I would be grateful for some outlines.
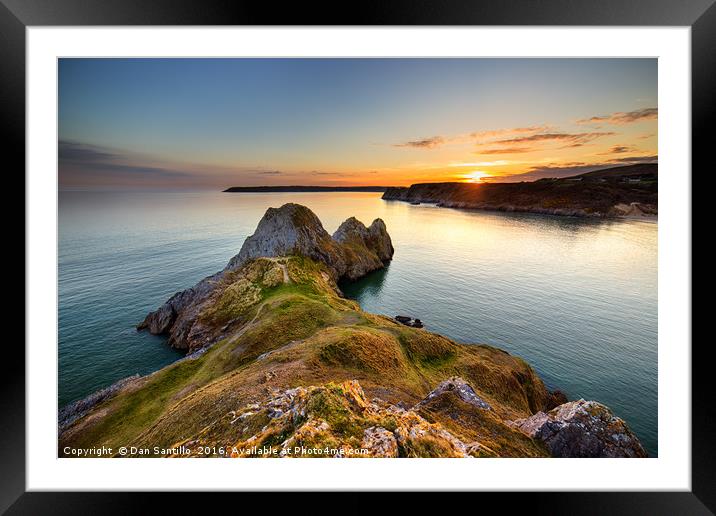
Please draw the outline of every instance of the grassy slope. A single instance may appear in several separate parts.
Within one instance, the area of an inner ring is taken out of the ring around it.
[[[223,322],[228,317],[238,317],[248,322],[209,348],[202,356],[174,363],[124,389],[115,397],[101,404],[62,435],[60,447],[112,446],[171,446],[212,427],[214,442],[234,442],[240,438],[233,427],[218,424],[230,412],[251,403],[264,401],[271,390],[357,379],[369,397],[375,396],[393,404],[402,401],[412,406],[447,377],[461,375],[495,410],[487,415],[464,409],[459,418],[445,417],[446,412],[426,408],[423,415],[429,420],[439,421],[459,437],[478,439],[501,456],[527,456],[543,454],[541,447],[507,427],[504,421],[530,415],[544,406],[548,395],[540,379],[524,361],[490,346],[462,345],[425,330],[406,327],[386,317],[363,312],[355,302],[340,297],[320,265],[305,258],[293,257],[284,260],[291,282],[276,282],[278,262],[260,259],[250,265],[256,288],[227,288],[221,302],[213,305],[203,317]],[[251,300],[242,299],[239,292],[247,292]],[[242,308],[237,312],[227,298]],[[245,282],[246,274],[236,279]]]

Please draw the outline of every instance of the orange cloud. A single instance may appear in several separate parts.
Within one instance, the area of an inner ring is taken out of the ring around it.
[[[425,139],[410,141],[393,145],[396,147],[408,147],[424,149],[431,149],[443,145],[446,141],[445,137],[439,136],[433,136]]]
[[[605,155],[620,154],[630,152],[638,152],[638,150],[632,146],[622,145],[616,145],[612,147],[607,151],[599,154],[601,155]]]
[[[658,116],[658,109],[655,107],[627,112],[616,112],[609,115],[595,116],[590,118],[577,120],[576,123],[580,124],[603,123],[618,125],[622,125],[636,122],[644,120],[656,119]]]
[[[503,148],[486,149],[475,152],[473,154],[482,155],[505,154],[513,154],[533,152],[538,149],[527,147],[501,147]]]
[[[553,129],[551,126],[543,125],[542,126],[520,127],[514,128],[493,130],[476,132],[471,133],[469,136],[473,138],[481,140],[484,139],[493,139],[504,136],[536,133],[548,131]]]
[[[613,132],[586,132],[584,133],[541,133],[528,136],[497,140],[495,143],[508,144],[516,144],[532,142],[559,141],[575,144],[582,144],[604,136],[610,136],[616,134]]]
[[[567,148],[580,147],[592,141],[602,137],[614,135],[614,132],[589,132],[577,133],[551,132],[549,133],[540,133],[510,138],[502,139],[480,144],[477,146],[486,148],[480,148],[475,154],[481,155],[498,154],[528,153],[543,150],[543,144],[558,143],[564,144],[561,148]],[[501,145],[497,147],[493,146]]]
[[[547,125],[511,128],[481,131],[454,136],[444,136],[438,135],[427,138],[394,144],[395,147],[405,147],[425,149],[433,149],[448,144],[463,144],[467,143],[486,144],[485,140],[489,141],[499,137],[512,136],[523,134],[532,134],[552,130],[553,128]]]

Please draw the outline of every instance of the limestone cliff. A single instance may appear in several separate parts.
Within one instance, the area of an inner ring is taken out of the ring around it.
[[[175,294],[155,311],[148,314],[138,326],[140,330],[146,329],[153,334],[168,334],[171,347],[193,351],[207,345],[242,322],[240,312],[258,302],[260,289],[254,285],[258,281],[261,287],[273,286],[277,278],[265,276],[265,261],[242,270],[245,264],[258,258],[277,258],[289,256],[304,256],[326,265],[326,271],[334,282],[343,279],[355,280],[374,270],[384,267],[392,258],[394,250],[383,220],[377,219],[368,227],[353,217],[345,221],[332,237],[326,232],[317,216],[309,209],[297,204],[290,203],[277,208],[269,208],[259,223],[254,234],[246,239],[238,254],[231,259],[224,270],[204,279],[193,287]],[[217,302],[222,306],[231,305],[232,318],[226,318],[227,327],[218,327],[216,318],[207,321],[206,312],[215,312]],[[241,298],[241,307],[235,306],[237,298]],[[285,264],[279,260],[279,266],[283,268],[285,273]]]
[[[530,182],[508,183],[487,182],[483,183],[431,183],[415,184],[408,187],[392,187],[387,189],[381,198],[388,200],[397,200],[415,203],[435,203],[442,207],[513,212],[523,212],[582,217],[655,217],[658,212],[658,182],[655,164],[636,170],[633,166],[617,167],[608,170],[589,173],[569,178],[555,179],[542,179]],[[630,171],[636,175],[629,176]]]

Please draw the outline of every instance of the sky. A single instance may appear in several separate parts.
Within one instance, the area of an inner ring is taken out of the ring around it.
[[[231,186],[280,185],[395,186],[444,181],[530,181],[544,177],[564,177],[601,167],[657,161],[657,59],[390,59],[112,59],[63,58],[59,60],[58,166],[61,189],[127,188],[222,189]]]

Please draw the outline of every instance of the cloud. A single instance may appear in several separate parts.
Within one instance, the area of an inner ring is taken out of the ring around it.
[[[94,172],[103,172],[125,176],[151,176],[154,178],[175,179],[189,176],[191,173],[184,171],[169,168],[134,165],[129,165],[106,163],[88,163],[81,167]]]
[[[317,171],[316,170],[309,172],[310,175],[319,176],[335,176],[344,177],[348,175],[349,174],[339,172],[329,171]]]
[[[641,163],[653,163],[658,162],[658,155],[651,155],[649,156],[632,156],[612,159],[610,162],[615,163],[634,163],[632,164]]]
[[[446,143],[446,139],[441,136],[433,136],[425,139],[410,141],[398,144],[394,144],[395,147],[407,147],[425,149],[430,149],[438,147]]]
[[[469,143],[484,144],[499,137],[511,136],[523,134],[532,134],[552,130],[553,128],[547,125],[541,125],[539,126],[532,126],[480,131],[449,137],[439,135],[423,139],[410,141],[393,145],[397,147],[408,147],[426,149],[431,149],[452,143],[460,144]]]
[[[493,130],[474,132],[470,134],[470,137],[480,140],[487,139],[494,139],[500,137],[511,135],[516,135],[528,133],[528,134],[549,131],[553,129],[551,126],[544,125],[540,126],[521,127],[504,129]]]
[[[594,116],[590,118],[577,120],[576,123],[581,124],[602,123],[618,125],[622,125],[636,122],[644,120],[656,119],[658,116],[658,108],[654,107],[627,112],[616,112],[609,115]]]
[[[611,147],[608,151],[599,154],[602,155],[606,155],[619,154],[636,151],[635,147],[630,146],[620,145],[616,145]]]
[[[527,134],[530,135],[537,133],[554,130],[553,126],[543,125],[533,126],[480,131],[454,136],[445,136],[437,135],[432,137],[395,144],[394,147],[406,147],[424,149],[432,149],[449,144],[460,144],[473,143],[477,145],[488,145],[495,142],[495,139],[500,137],[515,136]]]
[[[448,166],[453,167],[484,167],[499,166],[512,164],[517,162],[505,160],[497,160],[495,161],[468,162],[457,163],[453,163]]]
[[[499,147],[501,148],[488,149],[484,149],[473,153],[475,154],[480,155],[508,154],[515,154],[533,152],[539,149],[532,147]]]
[[[261,181],[269,183],[302,173],[279,170],[263,164],[227,166],[203,163],[177,162],[157,156],[68,140],[59,140],[58,145],[58,165],[60,185],[72,187],[181,187],[179,188],[214,185],[221,186]]]
[[[580,145],[601,137],[614,135],[614,132],[591,132],[575,133],[553,132],[551,133],[542,133],[519,137],[498,140],[493,143],[508,144],[518,144],[536,142],[565,142],[573,145],[578,144]]]
[[[562,163],[550,163],[545,165],[533,166],[526,172],[518,174],[499,176],[494,176],[484,179],[485,181],[496,182],[509,182],[532,181],[544,178],[563,178],[614,166],[643,163],[653,163],[658,162],[658,156],[633,156],[613,159],[600,163],[574,162]]]
[[[102,147],[65,140],[58,141],[58,159],[62,161],[75,161],[92,162],[117,159],[121,156],[115,152]]]
[[[556,132],[549,132],[547,133],[540,133],[501,139],[486,143],[478,144],[478,149],[475,154],[480,155],[503,154],[516,154],[534,152],[544,149],[543,144],[561,143],[564,145],[558,148],[567,148],[580,147],[596,139],[617,134],[613,132],[584,132],[578,133]]]
[[[176,179],[190,176],[191,172],[169,167],[148,165],[143,163],[136,163],[138,156],[128,153],[124,153],[106,147],[60,139],[58,143],[58,162],[61,179],[66,175],[74,175],[81,176],[90,173],[129,178],[136,177],[143,177],[155,179]]]

